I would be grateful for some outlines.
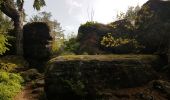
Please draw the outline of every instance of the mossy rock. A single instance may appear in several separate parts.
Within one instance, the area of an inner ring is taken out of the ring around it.
[[[77,56],[71,55],[69,56],[61,56],[53,59],[49,61],[49,65],[47,68],[45,78],[45,89],[47,96],[48,99],[53,100],[59,99],[62,100],[66,100],[70,98],[77,99],[79,99],[85,97],[90,98],[87,100],[96,100],[92,98],[96,98],[102,96],[101,92],[108,89],[115,90],[121,88],[127,88],[140,86],[145,84],[152,80],[157,79],[158,79],[157,72],[153,69],[161,65],[158,63],[160,60],[158,56],[150,55],[93,55],[81,55]]]

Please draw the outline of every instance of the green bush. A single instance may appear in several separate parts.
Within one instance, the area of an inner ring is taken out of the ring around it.
[[[76,40],[76,38],[73,38],[69,39],[69,40],[64,42],[65,47],[64,48],[65,51],[70,52],[77,53],[78,47],[79,49],[79,44]]]
[[[135,38],[125,37],[121,36],[123,37],[114,37],[113,38],[112,33],[108,33],[105,37],[104,35],[101,41],[101,45],[107,48],[109,48],[113,50],[115,54],[116,53],[137,53],[139,52],[141,48],[145,48],[141,45],[139,45],[138,40],[137,42]]]
[[[0,63],[0,71],[4,71],[9,72],[13,71],[17,66],[16,64],[10,63]]]
[[[27,63],[29,62],[25,61],[23,57],[16,56],[10,55],[12,56],[4,56],[0,58],[0,73],[1,71],[10,72],[18,72],[17,69],[24,68],[24,67],[27,68],[29,64]]]
[[[7,47],[7,45],[11,45],[8,43],[7,36],[3,34],[0,34],[0,55],[1,55],[7,51],[8,50],[9,50]]]
[[[80,45],[78,41],[77,43],[77,38],[73,37],[68,40],[65,40],[61,46],[60,47],[58,51],[57,50],[58,54],[59,55],[73,55],[78,54],[78,50]]]
[[[81,24],[81,26],[85,26],[88,27],[96,24],[98,22],[92,21],[88,21],[84,24]]]
[[[0,71],[0,100],[12,100],[13,97],[19,92],[20,92],[21,88],[22,88],[21,83],[23,83],[23,81],[22,77],[18,74],[10,73],[2,71]]]

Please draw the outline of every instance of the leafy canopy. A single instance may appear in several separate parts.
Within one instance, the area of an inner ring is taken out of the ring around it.
[[[46,5],[45,0],[34,0],[33,6],[35,8],[33,9],[40,10],[40,8]],[[26,0],[8,0],[12,2],[14,1],[15,5],[16,4],[18,8],[23,7],[24,1]],[[6,0],[0,0],[0,3],[6,2]]]
[[[46,5],[45,0],[34,0],[34,4],[33,5],[34,9],[39,10],[40,10],[40,8]]]

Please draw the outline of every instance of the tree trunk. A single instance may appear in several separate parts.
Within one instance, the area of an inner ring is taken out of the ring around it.
[[[14,19],[14,27],[16,39],[16,53],[17,55],[22,56],[23,54],[23,22],[24,18],[22,10],[20,13],[19,11],[19,16]]]
[[[24,1],[22,1],[22,2],[18,8],[18,10],[15,4],[14,0],[3,0],[5,1],[1,3],[0,6],[0,10],[14,21],[14,27],[16,39],[16,54],[20,56],[24,55],[23,54],[23,26],[24,16],[24,12],[23,7]]]

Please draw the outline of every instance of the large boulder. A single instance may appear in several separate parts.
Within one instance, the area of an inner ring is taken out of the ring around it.
[[[106,46],[102,46],[101,43],[103,36],[105,36],[109,33],[112,33],[113,38],[114,37],[118,37],[127,36],[132,37],[133,33],[133,31],[127,27],[131,27],[132,26],[130,22],[127,20],[118,20],[120,21],[113,22],[107,25],[93,22],[88,22],[80,26],[78,32],[77,40],[80,44],[79,53],[81,53],[85,52],[91,54],[99,54],[109,52],[115,53],[113,49],[107,48],[104,47]]]
[[[80,44],[79,51],[79,53],[83,53],[85,52],[89,54],[95,54],[102,53],[102,52],[100,48],[100,42],[102,37],[108,33],[112,32],[111,31],[111,27],[109,27],[106,25],[98,23],[88,22],[86,24],[82,25],[79,27],[77,39]]]
[[[45,76],[45,89],[47,96],[48,100],[67,100],[69,99],[80,100],[84,98],[87,98],[87,100],[95,100],[99,97],[107,97],[107,96],[111,91],[123,88],[127,88],[139,86],[143,85],[149,82],[150,81],[158,78],[157,73],[154,69],[161,66],[160,63],[159,65],[160,60],[158,56],[146,55],[126,55],[122,56],[118,55],[103,55],[97,56],[62,56],[55,58],[50,61],[49,60],[49,65],[47,68]]]
[[[24,57],[27,59],[30,64],[30,66],[36,67],[40,69],[42,69],[43,63],[47,61],[49,58],[51,53],[50,52],[51,48],[50,46],[50,42],[52,39],[51,35],[50,34],[50,30],[47,24],[42,22],[33,22],[35,23],[30,23],[25,25],[24,28],[24,33],[23,35],[24,39],[23,43],[24,49]],[[39,68],[40,67],[42,68]]]
[[[170,1],[166,0],[150,0],[144,4],[141,8],[137,15],[136,24],[137,28],[136,33],[138,36],[138,40],[141,44],[145,46],[145,48],[143,52],[148,53],[153,53],[166,54],[168,49],[169,40],[170,36],[170,17]]]

